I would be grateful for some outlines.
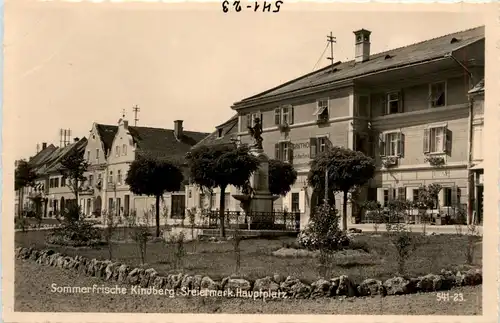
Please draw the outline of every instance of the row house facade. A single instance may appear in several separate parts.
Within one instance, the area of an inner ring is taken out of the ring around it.
[[[129,126],[128,121],[124,119],[120,119],[117,126],[94,124],[85,153],[89,166],[86,176],[87,180],[84,184],[80,204],[84,213],[100,218],[103,211],[113,210],[122,218],[127,216],[134,210],[139,221],[143,220],[144,214],[154,211],[155,197],[134,195],[125,181],[130,164],[142,155],[160,159],[166,159],[178,161],[187,176],[187,170],[184,158],[185,154],[199,141],[208,135],[208,133],[185,131],[181,120],[175,120],[173,129]],[[186,202],[184,183],[180,191],[165,194],[160,202],[161,212],[166,211],[167,222],[174,222],[185,217]],[[163,224],[165,220],[163,216],[161,220]]]
[[[370,54],[370,32],[364,29],[354,32],[354,61],[337,63],[236,103],[232,107],[238,114],[237,142],[246,143],[253,142],[246,128],[253,125],[256,117],[260,118],[263,129],[263,149],[271,157],[292,163],[299,175],[296,183],[288,195],[276,201],[275,206],[301,212],[301,227],[308,222],[311,209],[320,201],[322,193],[309,188],[306,181],[310,160],[331,144],[360,151],[374,158],[377,166],[376,176],[360,193],[359,199],[377,200],[383,205],[397,196],[416,201],[419,186],[438,182],[442,187],[439,198],[439,209],[444,210],[458,204],[465,206],[475,201],[468,193],[475,191],[470,179],[472,142],[471,135],[471,102],[468,91],[484,77],[484,27],[478,27],[377,54]],[[353,222],[362,220],[362,214],[349,206],[349,216]],[[342,208],[341,196],[337,195],[334,200],[337,207]]]

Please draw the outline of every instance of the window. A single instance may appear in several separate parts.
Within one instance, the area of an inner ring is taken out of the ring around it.
[[[383,190],[383,207],[387,207],[389,202],[390,201],[395,199],[396,190],[391,188],[386,188],[384,189]]]
[[[310,147],[309,145],[310,151],[310,159],[315,158],[316,155],[320,153],[325,151],[330,144],[330,142],[327,136],[322,136],[320,137],[310,138]]]
[[[171,198],[172,198],[171,207],[171,217],[174,218],[183,219],[185,215],[185,197],[182,195],[172,195]]]
[[[122,183],[122,177],[121,170],[118,170],[117,173],[117,182],[120,186]]]
[[[438,127],[432,127],[424,130],[424,153],[451,153],[451,144],[452,140],[451,131],[445,126],[440,126]]]
[[[279,160],[288,162],[292,162],[293,155],[292,146],[290,142],[280,142],[276,144],[275,145],[275,158]]]
[[[221,128],[217,129],[217,134],[218,138],[221,138],[223,134],[223,130],[224,129]]]
[[[291,208],[292,212],[300,212],[299,195],[299,193],[292,193],[291,198]]]
[[[414,189],[412,190],[413,194],[413,202],[417,203],[419,201],[420,189]]]
[[[327,121],[329,118],[329,107],[328,99],[322,99],[317,101],[317,106],[316,110],[313,115],[316,115],[318,121]]]
[[[442,107],[446,105],[446,82],[438,82],[436,83],[430,84],[430,97],[429,95],[430,104],[431,108]]]
[[[406,200],[406,188],[404,187],[399,187],[398,190],[398,199],[402,200]]]
[[[66,177],[64,176],[62,176],[61,181],[61,187],[65,187],[66,185]]]
[[[122,153],[124,156],[127,155],[127,148],[126,144],[123,144],[122,147]]]
[[[93,175],[89,175],[88,180],[88,182],[89,186],[93,186]]]
[[[260,120],[260,124],[263,125],[263,117],[262,113],[258,112],[254,112],[246,115],[247,121],[247,127],[252,127],[255,125],[255,121],[258,117]]]
[[[188,197],[189,199],[192,198],[192,193],[191,189],[188,189]]]
[[[390,157],[400,157],[404,156],[404,134],[400,132],[394,132],[388,133],[383,134],[380,140],[380,155]]]
[[[99,159],[99,150],[97,147],[96,152],[96,160],[98,163]]]
[[[289,124],[293,124],[293,106],[289,105],[278,108],[276,108],[274,112],[275,114],[275,125],[286,124],[291,125]]]
[[[201,193],[199,196],[199,206],[200,208],[204,208],[205,204],[205,194]]]
[[[90,161],[90,151],[87,151],[87,161]]]
[[[446,207],[451,207],[455,206],[459,203],[460,199],[460,191],[458,187],[454,186],[450,187],[445,187],[441,190],[443,190],[443,206]]]
[[[54,183],[56,189],[57,188],[59,187],[59,178],[57,178],[59,177],[55,178],[55,185]]]
[[[111,171],[109,172],[108,183],[113,183],[113,172]]]
[[[402,103],[400,99],[400,92],[393,92],[387,94],[387,114],[392,114],[404,112],[402,110]]]
[[[383,192],[383,207],[387,207],[389,200],[389,189],[384,189]]]
[[[114,205],[113,204],[113,198],[109,198],[108,201],[108,208],[110,212],[113,212]]]
[[[115,147],[116,157],[119,157],[120,155],[120,147],[118,146]]]

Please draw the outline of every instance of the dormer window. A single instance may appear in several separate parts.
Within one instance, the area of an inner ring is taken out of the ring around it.
[[[218,138],[222,138],[223,133],[223,129],[222,128],[218,128],[220,129],[217,129],[217,136]]]

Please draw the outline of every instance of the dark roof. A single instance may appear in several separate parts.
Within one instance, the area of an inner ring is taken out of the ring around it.
[[[111,148],[114,138],[118,130],[118,126],[113,125],[97,124],[96,123],[96,128],[103,144],[106,156]]]
[[[30,159],[29,162],[30,165],[35,168],[43,163],[46,159],[50,157],[50,156],[57,148],[52,144],[51,144],[44,149],[43,149]]]
[[[202,140],[196,144],[193,148],[204,145],[208,146],[225,144],[232,145],[236,144],[231,140],[234,139],[238,131],[238,115],[235,115],[222,124],[216,127],[216,131],[213,132],[207,136]],[[219,128],[222,132],[222,137],[219,137]]]
[[[208,135],[208,133],[195,132],[183,130],[183,135],[178,139],[175,137],[174,130],[168,129],[145,127],[137,127],[129,126],[128,129],[134,141],[137,145],[137,152],[140,155],[163,159],[164,158],[177,161],[183,163],[185,154],[198,142]]]
[[[83,154],[88,140],[84,137],[78,140],[80,141],[71,143],[63,147],[59,147],[51,154],[49,158],[47,158],[38,170],[38,174],[46,174],[51,173],[58,172],[61,166],[61,160],[75,149],[76,149]]]
[[[484,88],[485,82],[483,78],[482,80],[475,85],[473,89],[472,89],[467,93],[472,94],[482,92],[484,92]]]
[[[233,107],[238,108],[238,105],[250,104],[252,101],[271,97],[304,89],[335,82],[351,80],[369,73],[378,72],[389,69],[445,57],[445,55],[484,38],[485,37],[484,26],[474,28],[435,38],[414,44],[376,54],[372,54],[366,62],[357,63],[353,60],[346,62],[337,62],[332,73],[331,65],[293,80],[261,93],[245,99],[239,102],[235,103]]]

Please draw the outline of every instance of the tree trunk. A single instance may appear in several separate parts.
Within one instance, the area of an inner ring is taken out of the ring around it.
[[[342,230],[345,231],[347,230],[347,207],[348,195],[348,191],[344,191],[343,194],[343,203],[342,222]]]
[[[224,215],[225,207],[225,192],[226,186],[221,186],[220,189],[220,208],[219,212],[220,230],[220,235],[223,239],[225,236],[225,219]]]
[[[160,202],[160,195],[156,196],[155,207],[155,211],[156,229],[156,237],[158,238],[160,235],[160,214],[159,210]]]
[[[19,212],[18,216],[20,219],[23,215],[22,213],[23,211],[24,190],[24,187],[21,187],[19,191],[19,197],[18,212]]]

